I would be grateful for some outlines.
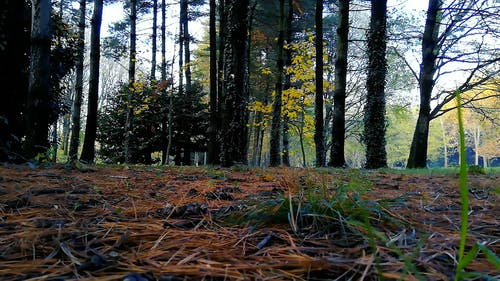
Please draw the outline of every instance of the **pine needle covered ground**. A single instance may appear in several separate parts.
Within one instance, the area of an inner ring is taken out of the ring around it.
[[[229,169],[199,168],[101,167],[82,170],[67,170],[61,167],[31,169],[25,166],[5,166],[0,168],[0,280],[335,280],[419,280],[449,280],[453,278],[459,241],[460,215],[460,201],[457,173],[411,173],[388,171],[233,168]],[[468,248],[480,241],[494,253],[500,253],[500,235],[499,174],[469,174],[469,186],[471,203]],[[500,269],[483,254],[478,254],[465,270],[500,279]]]

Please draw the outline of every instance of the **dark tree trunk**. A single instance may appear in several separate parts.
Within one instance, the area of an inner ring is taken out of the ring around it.
[[[63,119],[62,138],[62,145],[63,155],[68,156],[69,156],[69,142],[71,127],[71,114],[69,113],[64,115]]]
[[[224,112],[221,151],[221,162],[223,166],[231,166],[236,163],[247,164],[247,121],[248,116],[247,112],[248,94],[247,51],[248,45],[247,26],[248,8],[249,0],[228,0],[228,27],[225,52],[225,83]]]
[[[272,116],[270,143],[270,166],[275,167],[281,165],[281,151],[280,147],[281,133],[281,124],[282,102],[283,80],[283,72],[284,62],[283,58],[285,23],[284,0],[279,0],[279,33],[277,43],[277,63],[276,76],[275,93],[273,105]]]
[[[189,33],[188,0],[181,0],[181,13],[180,15],[181,19],[182,31],[182,35],[184,51],[184,65],[183,65],[185,80],[185,95],[192,95],[192,81],[191,68],[190,45],[191,37]],[[183,165],[192,165],[191,154],[192,154],[191,141],[190,142],[191,137],[188,131],[186,131],[186,139],[184,148],[183,161]]]
[[[324,167],[326,163],[325,141],[323,133],[324,131],[324,120],[323,111],[324,107],[323,86],[323,17],[323,0],[316,0],[316,7],[315,17],[316,33],[315,43],[316,55],[316,63],[315,76],[316,82],[315,105],[315,130],[314,137],[316,152],[316,167]]]
[[[187,94],[191,94],[191,89],[192,79],[190,61],[191,57],[190,56],[190,45],[191,37],[189,31],[188,4],[188,0],[181,0],[181,20],[183,28],[182,29],[183,34],[182,34],[184,50],[184,71],[186,83],[185,89]]]
[[[30,53],[30,67],[28,91],[28,96],[25,114],[26,118],[26,139],[24,144],[24,148],[27,158],[34,158],[37,154],[46,152],[49,147],[48,135],[49,125],[49,117],[51,113],[51,96],[49,79],[50,81],[50,47],[51,35],[50,31],[51,13],[51,0],[38,0],[32,2],[31,48]]]
[[[184,30],[184,13],[183,8],[185,7],[184,3],[188,0],[180,0],[180,6],[179,27],[179,39],[178,37],[179,43],[179,54],[178,52],[179,60],[178,64],[179,68],[178,77],[179,82],[178,87],[179,96],[183,95],[184,91],[184,73],[183,69],[184,65],[184,41],[185,41],[183,28]]]
[[[218,0],[219,5],[218,9],[219,15],[219,25],[218,48],[217,71],[218,78],[217,93],[217,120],[216,124],[217,140],[217,145],[215,148],[215,155],[216,157],[213,164],[220,164],[221,151],[222,143],[222,118],[224,105],[225,89],[224,73],[225,71],[225,50],[227,27],[227,17],[225,0]]]
[[[100,32],[102,20],[103,0],[94,0],[94,9],[91,22],[90,53],[90,66],[89,85],[88,108],[87,117],[83,147],[80,159],[85,162],[90,163],[94,163],[95,153],[95,145],[97,125],[98,94],[99,84],[100,51]]]
[[[387,0],[371,0],[371,12],[370,29],[368,35],[368,56],[367,93],[365,109],[364,126],[363,136],[366,147],[366,168],[371,169],[383,168],[387,166],[385,131],[385,78],[387,70],[386,53],[386,30],[387,8]]]
[[[0,85],[16,85],[7,91],[3,91],[1,95],[0,110],[0,162],[9,161],[15,162],[24,160],[19,157],[22,151],[20,142],[25,133],[26,124],[23,113],[26,101],[28,86],[28,75],[29,63],[28,59],[29,49],[29,33],[30,13],[27,7],[26,1],[19,0],[11,1],[0,1],[0,24],[2,48],[0,48],[0,60],[3,64],[0,68]]]
[[[425,168],[427,165],[427,158],[428,138],[429,130],[431,105],[430,104],[432,91],[434,86],[434,75],[436,71],[437,50],[439,29],[440,22],[438,18],[439,11],[442,4],[442,0],[429,0],[429,4],[427,12],[427,17],[422,42],[422,60],[419,77],[420,103],[419,113],[416,126],[413,137],[408,161],[407,168]]]
[[[71,121],[72,119],[71,136],[69,154],[69,162],[72,163],[78,159],[78,150],[80,138],[81,123],[81,108],[83,93],[83,79],[84,63],[85,41],[85,31],[86,9],[86,0],[80,0],[78,31],[78,46],[76,68],[76,76],[75,95],[73,101]]]
[[[164,86],[162,90],[162,94],[165,95],[167,86],[167,75],[166,52],[166,0],[162,0],[161,5],[161,65],[161,81]],[[167,154],[167,148],[168,144],[165,140],[165,135],[168,135],[167,130],[169,129],[168,120],[162,119],[162,155],[161,164],[163,165],[168,164],[168,160],[169,158]],[[170,111],[170,107],[168,110]]]
[[[282,164],[286,166],[290,166],[290,155],[289,132],[289,118],[285,115],[283,118],[283,128],[282,137],[283,151]],[[293,11],[293,0],[288,0],[288,12],[286,20],[286,38],[287,44],[291,44],[293,39],[292,25],[294,9]],[[291,67],[292,63],[292,51],[290,47],[285,50],[285,67]],[[285,73],[284,91],[291,89],[291,75]]]
[[[58,129],[58,120],[57,120],[53,123],[52,127],[51,144],[51,162],[56,163],[57,163],[57,152],[59,148]]]
[[[154,81],[156,80],[156,73],[157,55],[156,57],[157,49],[157,24],[158,4],[158,0],[153,0],[153,14],[152,35],[152,49],[151,69],[150,78],[153,82]]]
[[[136,61],[136,40],[137,36],[136,32],[137,12],[137,0],[130,0],[130,18],[129,61],[128,73],[129,85],[129,92],[127,100],[125,132],[124,151],[125,163],[130,163],[133,159],[133,155],[134,153],[132,148],[133,146],[131,143],[133,135],[134,117],[134,107],[133,105],[135,97],[135,83]]]
[[[217,139],[217,118],[218,114],[217,109],[218,100],[217,91],[217,60],[216,15],[216,0],[210,0],[209,32],[210,48],[210,92],[209,96],[210,114],[209,136],[208,153],[208,164],[215,164],[217,157],[217,149],[218,144]]]
[[[161,27],[161,78],[162,82],[166,82],[167,76],[166,52],[166,0],[162,0],[161,7],[161,22],[162,20]]]
[[[344,153],[345,145],[345,116],[347,73],[348,60],[347,62],[348,50],[349,16],[349,0],[339,0],[338,20],[339,24],[337,28],[336,53],[335,70],[335,87],[333,99],[334,103],[332,129],[332,144],[329,165],[335,167],[345,167],[345,157]]]

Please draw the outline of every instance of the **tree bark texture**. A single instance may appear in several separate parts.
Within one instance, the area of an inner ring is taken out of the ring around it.
[[[103,0],[94,0],[94,9],[91,24],[90,49],[90,65],[89,84],[88,107],[86,124],[84,141],[82,151],[80,158],[83,161],[89,163],[93,163],[95,158],[95,145],[97,125],[98,96],[99,82],[100,52],[100,32],[102,20]]]
[[[86,0],[80,0],[78,32],[78,46],[76,68],[76,78],[75,93],[72,108],[73,108],[71,118],[72,122],[71,133],[71,137],[69,151],[69,162],[72,163],[78,159],[78,150],[80,138],[81,122],[81,109],[83,94],[83,79],[84,63],[85,41],[85,31],[86,9]]]
[[[184,51],[184,65],[183,65],[186,84],[185,85],[185,90],[187,94],[190,94],[191,90],[192,79],[190,63],[191,62],[190,51],[190,43],[191,37],[189,33],[188,1],[189,0],[181,0],[181,8],[180,17],[182,28],[182,36]]]
[[[224,166],[231,166],[236,163],[247,164],[247,142],[248,137],[247,132],[248,114],[246,114],[248,101],[248,82],[247,63],[248,63],[247,52],[248,45],[247,26],[248,8],[249,0],[226,0],[228,15],[227,34],[225,52],[225,63],[226,65],[224,75],[225,82],[224,111],[221,151],[221,164]]]
[[[429,4],[427,12],[427,16],[422,41],[422,61],[420,69],[419,78],[420,104],[418,117],[416,127],[414,132],[407,165],[407,168],[425,168],[427,165],[427,156],[429,128],[431,107],[430,102],[434,84],[434,76],[436,72],[436,63],[438,51],[438,38],[440,22],[438,18],[439,11],[442,5],[442,0],[429,0]]]
[[[37,154],[46,152],[49,147],[48,134],[51,97],[50,88],[50,48],[51,34],[50,30],[51,18],[51,0],[38,0],[32,2],[31,48],[30,51],[30,66],[28,90],[28,95],[25,114],[26,118],[26,140],[24,144],[24,150],[28,159],[34,158]]]
[[[167,78],[166,79],[167,74],[166,71],[167,67],[166,62],[166,0],[162,0],[161,7],[161,21],[162,19],[161,28],[161,79],[164,83],[165,82]]]
[[[284,116],[283,119],[282,137],[283,151],[282,164],[285,166],[290,166],[290,153],[289,124],[289,120],[288,116]],[[294,10],[293,9],[293,0],[288,0],[288,12],[286,20],[286,38],[287,44],[291,44],[293,39],[292,23]],[[292,51],[290,47],[285,50],[285,68],[291,67],[292,63]],[[284,91],[291,89],[291,74],[286,74],[285,72]]]
[[[3,64],[0,68],[0,85],[17,85],[7,90],[2,91],[0,106],[0,162],[9,161],[9,162],[26,161],[18,156],[22,154],[21,140],[25,134],[26,124],[23,112],[26,102],[28,86],[28,79],[29,59],[28,61],[30,33],[29,35],[30,12],[27,9],[26,1],[20,0],[11,0],[7,1],[0,1],[0,41],[4,45],[0,50],[0,60]]]
[[[217,137],[217,122],[218,110],[217,81],[217,50],[216,17],[216,0],[210,0],[209,7],[209,24],[210,58],[210,92],[209,96],[210,114],[209,134],[208,153],[207,157],[209,164],[215,164],[217,156],[217,148],[218,144]]]
[[[366,99],[363,136],[366,148],[366,168],[371,169],[386,167],[387,163],[385,131],[385,79],[387,70],[386,53],[386,30],[387,8],[387,0],[371,0],[371,12],[370,27],[368,35],[368,54],[367,95]]]
[[[152,35],[152,50],[151,69],[150,78],[152,81],[156,80],[156,73],[157,55],[156,57],[157,51],[157,24],[158,4],[158,0],[153,0],[153,14]]]
[[[285,24],[284,0],[279,0],[279,33],[277,43],[277,62],[276,73],[275,92],[272,111],[272,117],[270,141],[270,166],[275,167],[281,165],[281,142],[280,144],[281,136],[281,124],[282,102],[283,80],[283,73],[284,61],[283,57]]]
[[[322,167],[326,165],[325,141],[323,133],[324,131],[324,118],[323,111],[324,107],[323,86],[323,48],[323,0],[317,0],[316,3],[315,19],[316,33],[315,43],[316,55],[315,77],[316,81],[315,106],[315,129],[314,136],[316,155],[316,167]]]
[[[343,167],[346,165],[344,152],[345,148],[345,118],[347,75],[348,59],[347,61],[348,51],[349,17],[349,0],[339,0],[338,20],[339,24],[337,28],[336,53],[335,68],[335,87],[333,100],[334,104],[333,112],[332,133],[332,144],[329,165],[335,167]]]

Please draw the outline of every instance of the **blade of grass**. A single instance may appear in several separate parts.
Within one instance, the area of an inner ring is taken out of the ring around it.
[[[469,203],[467,181],[467,170],[465,144],[465,137],[463,120],[462,113],[462,104],[461,100],[460,91],[456,90],[457,115],[459,128],[460,150],[460,163],[459,184],[459,188],[461,201],[462,205],[461,212],[460,242],[459,249],[459,254],[458,263],[460,264],[464,257],[466,239],[467,237],[468,215],[469,207]],[[459,267],[457,266],[457,272]]]

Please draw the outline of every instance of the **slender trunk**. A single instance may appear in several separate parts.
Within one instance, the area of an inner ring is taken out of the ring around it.
[[[442,0],[429,0],[426,22],[422,42],[422,60],[419,77],[420,102],[419,113],[415,130],[414,132],[407,165],[407,168],[425,168],[427,165],[427,156],[430,115],[431,108],[430,104],[432,91],[434,86],[434,75],[436,71],[436,63],[438,51],[438,38],[440,21],[439,20],[439,15],[442,3]]]
[[[284,0],[279,0],[279,34],[277,42],[277,65],[276,76],[275,93],[273,105],[272,118],[270,142],[270,165],[275,167],[281,165],[280,137],[281,124],[282,102],[283,78],[283,70],[284,64],[283,55],[285,23]]]
[[[335,167],[342,167],[346,165],[344,152],[345,148],[345,117],[346,95],[348,60],[347,62],[348,50],[349,16],[349,0],[339,0],[339,9],[338,14],[339,20],[339,24],[337,28],[336,54],[335,69],[335,87],[333,101],[334,99],[334,103],[332,129],[332,145],[329,165]]]
[[[191,89],[192,79],[190,63],[190,45],[191,37],[189,33],[189,29],[188,6],[188,0],[181,0],[181,13],[182,37],[184,49],[184,65],[183,65],[185,77],[186,82],[185,87],[186,94],[191,94]]]
[[[188,4],[188,0],[181,0],[181,11],[180,18],[181,16],[182,33],[184,52],[184,63],[183,67],[185,78],[185,95],[192,95],[192,82],[190,54],[190,42],[191,40],[189,32]],[[189,131],[185,131],[185,142],[183,158],[183,165],[192,165],[191,155],[192,151],[191,146],[191,137]]]
[[[253,96],[251,91],[252,89],[249,82],[252,79],[251,74],[251,63],[250,63],[252,43],[253,26],[255,11],[257,6],[257,2],[254,2],[253,6],[249,7],[249,12],[247,24],[247,41],[246,56],[247,60],[246,67],[246,81],[245,85],[247,94],[246,100],[249,100],[250,96]],[[246,143],[246,147],[244,149],[246,155],[248,160],[250,143],[250,130],[247,130],[248,134]],[[250,112],[246,109],[244,119],[248,121],[250,118]]]
[[[477,126],[474,131],[474,142],[475,160],[475,165],[478,166],[479,164],[479,151],[480,139],[481,133],[480,128],[481,127]]]
[[[151,66],[151,70],[150,77],[151,81],[155,81],[156,79],[156,67],[157,61],[156,57],[157,49],[157,22],[158,4],[158,0],[153,0],[153,14],[152,35],[152,53]]]
[[[225,65],[225,50],[227,27],[227,17],[225,0],[219,0],[219,25],[218,50],[217,71],[218,75],[217,102],[217,113],[216,130],[217,134],[216,138],[217,140],[217,144],[215,148],[215,153],[216,157],[213,164],[219,164],[221,155],[220,156],[222,144],[222,125],[223,103],[225,96],[225,83],[224,79]]]
[[[208,155],[208,164],[215,164],[217,156],[217,114],[218,116],[217,107],[218,102],[217,97],[217,54],[216,21],[216,0],[210,0],[209,32],[210,48],[210,92],[209,96],[210,114],[209,134]]]
[[[85,162],[90,163],[94,163],[95,153],[95,144],[97,125],[98,92],[99,86],[100,49],[100,32],[102,20],[103,0],[94,0],[94,9],[91,22],[90,65],[89,85],[88,104],[88,108],[85,135],[82,151],[80,159]]]
[[[59,146],[58,145],[58,120],[56,120],[53,125],[52,135],[51,138],[52,138],[51,143],[52,157],[51,161],[54,163],[58,162],[57,161],[57,151]]]
[[[324,119],[323,112],[324,108],[323,85],[323,44],[323,0],[316,0],[315,22],[316,30],[315,46],[316,52],[316,62],[315,77],[316,81],[315,106],[315,130],[314,137],[316,152],[316,167],[324,167],[326,163],[325,158],[325,142],[323,133],[324,129]]]
[[[24,148],[27,158],[34,158],[37,154],[46,152],[49,147],[48,138],[50,107],[50,99],[51,95],[49,82],[50,78],[50,44],[51,36],[50,27],[51,21],[50,17],[51,7],[51,1],[47,0],[37,0],[32,2],[31,48],[30,53],[30,68],[28,90],[28,95],[25,114],[26,118],[26,140],[24,144]]]
[[[170,160],[169,158],[172,146],[173,136],[173,127],[172,129],[173,123],[173,100],[174,86],[172,82],[172,88],[170,92],[169,98],[168,119],[168,135],[167,140],[166,159],[166,163],[170,165]],[[172,60],[171,69],[170,67],[171,71],[170,77],[173,82],[173,68],[175,61],[175,43],[174,46],[174,50]]]
[[[85,31],[86,9],[86,0],[80,0],[78,31],[78,44],[76,68],[76,79],[75,94],[72,105],[73,109],[71,118],[72,122],[71,133],[71,138],[69,152],[69,162],[72,163],[78,159],[78,150],[80,138],[81,122],[81,109],[83,94],[83,79],[84,63],[85,41]]]
[[[261,127],[262,126],[258,125],[256,126],[252,126],[253,130],[253,140],[252,145],[253,143],[252,154],[252,164],[253,166],[257,166],[257,160],[258,156],[259,144]],[[261,122],[261,118],[262,114],[261,112],[255,111],[253,114],[253,122],[254,124],[258,124]]]
[[[441,119],[440,118],[440,122],[442,129],[442,138],[443,144],[444,162],[444,167],[447,168],[448,166],[448,158],[447,141],[445,129],[443,120]]]
[[[130,46],[129,51],[129,65],[128,70],[129,88],[129,92],[127,100],[126,115],[125,132],[124,151],[125,163],[130,163],[135,160],[133,160],[133,154],[132,143],[134,120],[134,105],[133,107],[135,96],[135,83],[136,61],[136,40],[137,36],[136,33],[137,11],[137,0],[130,0],[130,37],[129,41]]]
[[[285,115],[283,118],[283,129],[282,136],[283,152],[282,163],[286,166],[290,166],[290,156],[289,133],[289,118]],[[288,0],[288,12],[286,20],[286,38],[287,44],[291,44],[293,39],[292,31],[293,9],[293,0]],[[292,63],[292,52],[291,48],[286,48],[285,53],[285,68],[291,67]],[[284,91],[290,90],[291,86],[291,74],[285,72]],[[283,106],[286,107],[285,103]]]
[[[162,90],[162,94],[166,96],[167,82],[167,75],[166,52],[166,0],[162,0],[161,5],[161,81],[165,86]],[[163,165],[168,164],[167,145],[165,142],[165,129],[168,125],[166,120],[162,119],[162,157],[161,164]],[[170,107],[168,110],[170,111]]]
[[[368,33],[368,57],[367,91],[364,122],[364,130],[363,135],[366,148],[366,168],[373,169],[387,167],[387,162],[385,132],[385,78],[387,70],[386,53],[386,31],[387,9],[387,0],[371,0],[371,10],[370,29]]]
[[[259,142],[257,154],[257,166],[259,166],[259,168],[262,164],[262,155],[263,145],[264,141],[265,129],[261,128],[259,133],[260,137]]]
[[[180,3],[180,7],[179,28],[179,51],[178,55],[179,59],[178,64],[179,69],[178,76],[178,91],[180,97],[184,92],[184,39],[185,41],[184,35],[183,28],[184,30],[183,17],[183,3],[187,1],[188,0],[181,0]]]
[[[161,28],[161,79],[164,83],[165,82],[167,78],[165,77],[167,76],[166,69],[166,39],[166,5],[165,1],[167,0],[162,0],[161,7],[161,21],[162,19]]]
[[[63,128],[62,132],[63,136],[62,145],[63,155],[68,156],[69,154],[69,143],[70,133],[71,127],[70,129],[71,123],[71,116],[70,114],[66,114],[63,118]]]
[[[305,168],[307,165],[305,150],[304,143],[304,121],[303,117],[305,116],[302,116],[301,122],[299,130],[299,138],[301,151],[302,157],[303,167]]]

